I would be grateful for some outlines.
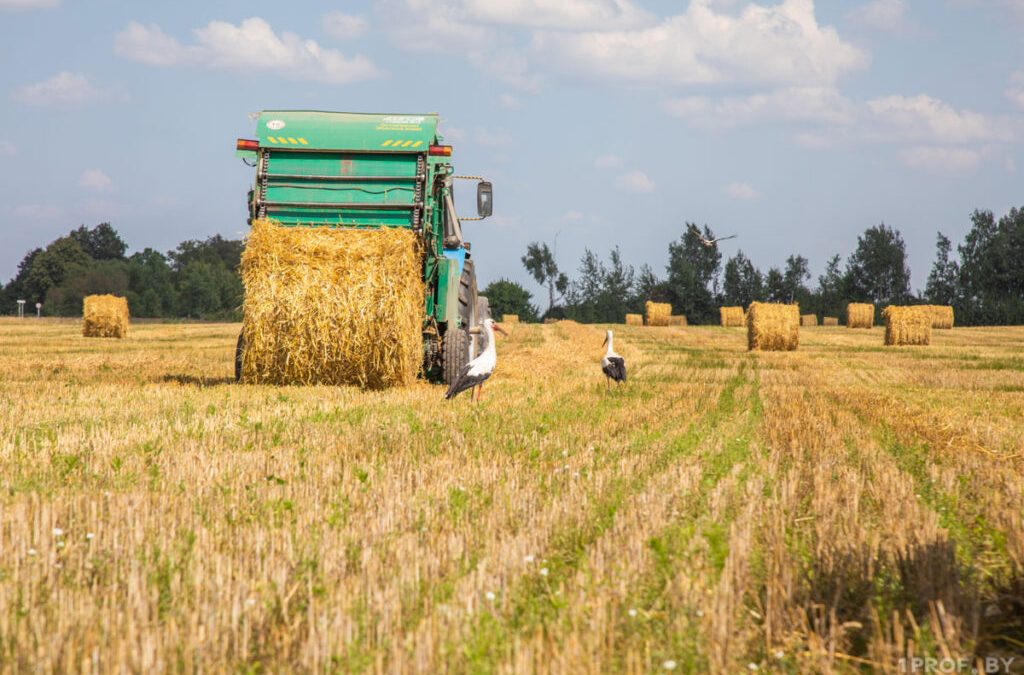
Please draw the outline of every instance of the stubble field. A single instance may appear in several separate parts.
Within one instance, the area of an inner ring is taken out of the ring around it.
[[[575,673],[901,672],[901,657],[1013,659],[1005,673],[1024,671],[1024,328],[937,330],[931,347],[884,348],[880,329],[804,328],[798,353],[748,354],[743,329],[617,327],[616,347],[630,365],[629,385],[607,394],[599,367],[603,327],[573,324],[519,325],[498,342],[499,369],[475,407],[466,396],[446,403],[437,384],[376,393],[344,388],[239,386],[230,381],[237,324],[135,324],[126,340],[84,339],[77,322],[0,320],[0,672],[530,672]]]

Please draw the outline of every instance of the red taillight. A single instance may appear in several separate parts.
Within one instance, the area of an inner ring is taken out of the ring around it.
[[[429,147],[428,154],[431,156],[452,156],[452,146],[448,145],[430,145]]]
[[[238,139],[236,143],[236,150],[257,151],[259,148],[259,144],[257,140]]]

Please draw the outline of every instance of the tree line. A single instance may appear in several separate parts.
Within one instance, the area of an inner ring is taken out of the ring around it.
[[[82,226],[40,248],[28,252],[19,264],[16,276],[0,289],[0,306],[5,314],[16,312],[16,300],[26,300],[28,308],[34,308],[36,302],[43,303],[43,314],[51,316],[76,316],[81,314],[84,295],[107,293],[127,297],[132,315],[138,317],[170,318],[239,319],[243,292],[238,270],[243,243],[237,240],[228,240],[216,235],[205,240],[187,240],[165,254],[150,248],[128,256],[126,243],[109,223],[102,223],[90,229]]]
[[[587,248],[573,277],[561,269],[552,248],[545,242],[530,243],[521,261],[527,273],[545,289],[546,309],[534,304],[532,294],[517,282],[501,278],[483,289],[494,315],[518,314],[523,322],[562,317],[584,322],[623,322],[625,313],[642,313],[646,300],[671,303],[674,313],[685,315],[692,324],[717,323],[719,305],[747,305],[753,301],[799,303],[802,312],[843,318],[847,302],[872,302],[879,310],[887,304],[927,303],[953,306],[960,325],[1024,324],[1024,209],[1014,208],[997,220],[991,211],[974,211],[965,239],[957,246],[941,232],[937,234],[935,259],[924,290],[912,292],[905,243],[899,230],[883,224],[865,229],[845,261],[838,253],[827,260],[824,272],[812,281],[808,259],[797,253],[789,255],[782,266],[759,270],[740,249],[724,262],[712,228],[686,222],[678,238],[668,244],[668,262],[661,276],[645,263],[638,268],[625,263],[617,246],[603,258]],[[79,316],[84,295],[110,293],[127,297],[133,317],[239,319],[243,290],[238,269],[244,242],[215,237],[185,241],[165,254],[150,248],[127,256],[127,244],[108,222],[89,229],[83,225],[45,246],[28,252],[19,264],[16,276],[0,289],[2,314],[15,313],[17,299],[27,300],[29,311],[40,301],[47,316]]]
[[[674,313],[685,315],[694,324],[718,323],[720,305],[746,306],[753,301],[799,303],[802,312],[844,319],[847,302],[871,302],[880,311],[885,305],[923,303],[953,306],[959,325],[995,325],[1024,324],[1024,209],[1014,208],[997,220],[991,211],[974,211],[969,231],[954,253],[952,241],[941,232],[937,234],[936,256],[924,290],[912,291],[905,242],[899,230],[883,224],[865,229],[845,261],[838,253],[827,260],[824,272],[812,281],[808,259],[797,253],[788,256],[783,266],[760,271],[741,250],[724,262],[711,227],[686,223],[679,238],[669,244],[665,276],[658,276],[648,264],[636,269],[624,263],[618,248],[613,248],[605,261],[587,248],[572,279],[557,264],[553,250],[544,242],[531,243],[522,259],[525,270],[547,291],[547,307],[543,311],[531,303],[531,294],[514,282],[503,280],[486,288],[493,314],[516,313],[521,319],[568,318],[584,322],[623,322],[625,313],[642,313],[646,300],[671,303]]]

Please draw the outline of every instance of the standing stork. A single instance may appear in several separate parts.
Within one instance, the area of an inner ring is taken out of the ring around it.
[[[620,355],[613,351],[613,334],[611,330],[607,330],[603,346],[607,345],[606,353],[602,360],[602,371],[606,376],[606,382],[607,388],[610,388],[610,382],[613,380],[619,383],[626,382],[626,368],[624,358]]]
[[[490,318],[485,318],[482,324],[486,337],[486,346],[483,352],[464,366],[457,376],[451,383],[445,396],[445,400],[450,400],[462,392],[472,388],[473,392],[471,400],[478,401],[482,395],[483,384],[493,373],[496,366],[496,355],[494,330],[506,335],[506,331]]]

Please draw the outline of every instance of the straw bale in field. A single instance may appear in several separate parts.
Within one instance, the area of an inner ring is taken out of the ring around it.
[[[926,306],[887,306],[883,312],[883,316],[885,323],[885,345],[930,345],[932,322],[932,314],[930,308]]]
[[[669,318],[669,326],[679,326],[684,327],[688,325],[687,319],[685,315],[671,315]]]
[[[112,295],[90,295],[83,298],[83,322],[82,329],[84,337],[102,337],[125,338],[128,329],[129,319],[129,310],[126,298]]]
[[[628,325],[643,326],[643,317],[641,314],[627,313],[625,316],[625,324]]]
[[[398,228],[363,230],[322,227],[283,227],[267,221],[256,221],[248,238],[241,265],[244,288],[242,381],[248,383],[357,385],[368,389],[410,384],[422,366],[422,323],[424,295],[421,253],[417,236],[409,230]]]
[[[865,328],[869,329],[873,327],[875,309],[873,304],[867,303],[849,303],[847,307],[847,328]]]
[[[839,326],[839,319],[836,317],[823,317],[823,326]]]
[[[520,321],[518,315],[514,314],[504,314],[502,317],[501,322],[507,324],[518,324]]]
[[[646,326],[668,326],[672,310],[671,304],[667,303],[658,303],[651,301],[647,301],[645,305],[646,315]]]
[[[745,317],[744,308],[740,306],[722,306],[720,309],[720,322],[722,327],[742,327],[745,323]]]
[[[800,323],[801,327],[815,327],[818,325],[817,316],[816,314],[805,314],[800,316]]]
[[[933,329],[952,329],[954,325],[954,311],[952,306],[928,305],[932,321],[931,325]]]
[[[750,305],[747,315],[748,348],[752,350],[771,351],[792,351],[797,349],[799,344],[799,329],[800,323],[799,306],[795,304],[764,303],[755,302]]]

